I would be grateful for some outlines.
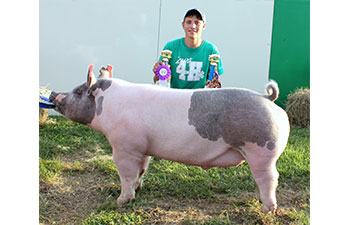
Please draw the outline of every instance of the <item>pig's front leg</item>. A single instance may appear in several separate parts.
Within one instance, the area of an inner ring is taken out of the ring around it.
[[[150,157],[143,155],[140,153],[132,154],[126,151],[121,150],[114,147],[113,152],[113,158],[117,168],[121,183],[121,193],[117,200],[117,205],[122,205],[134,199],[135,197],[135,190],[140,186],[141,182],[142,176],[147,169]]]

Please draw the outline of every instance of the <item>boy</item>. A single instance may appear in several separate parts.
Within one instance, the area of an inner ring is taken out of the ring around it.
[[[210,65],[209,59],[209,55],[214,54],[220,55],[215,45],[201,38],[201,35],[206,26],[205,15],[197,9],[189,9],[185,15],[182,24],[185,33],[185,37],[167,43],[163,50],[169,50],[173,52],[169,61],[169,65],[171,70],[171,74],[170,87],[173,88],[188,89],[205,88]],[[219,75],[223,74],[224,70],[220,59],[217,67]],[[153,72],[156,73],[157,67],[164,64],[162,61],[162,56],[160,60],[154,65]],[[158,77],[154,75],[154,82],[158,81]]]

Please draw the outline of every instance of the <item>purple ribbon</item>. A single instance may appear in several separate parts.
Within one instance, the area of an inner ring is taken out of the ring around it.
[[[161,80],[167,80],[170,76],[171,72],[168,66],[166,65],[160,65],[156,70],[156,76]]]

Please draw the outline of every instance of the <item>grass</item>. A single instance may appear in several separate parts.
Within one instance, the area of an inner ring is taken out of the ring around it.
[[[193,166],[188,166],[174,162],[152,158],[148,171],[145,175],[142,189],[137,192],[135,200],[123,207],[116,206],[116,200],[120,193],[120,184],[118,174],[112,159],[112,151],[106,138],[101,134],[88,127],[69,121],[61,116],[50,116],[47,123],[40,126],[40,155],[39,163],[40,187],[39,202],[40,212],[39,219],[41,224],[175,224],[304,224],[310,224],[310,160],[309,129],[292,128],[288,146],[276,164],[280,175],[277,193],[278,209],[275,215],[265,215],[260,212],[261,205],[256,197],[256,190],[254,181],[247,163],[235,168],[213,168],[206,170]]]

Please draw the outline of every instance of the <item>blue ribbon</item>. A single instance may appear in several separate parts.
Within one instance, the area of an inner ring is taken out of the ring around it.
[[[215,65],[211,65],[210,68],[209,76],[208,80],[211,81],[213,80],[213,76],[215,71]]]

